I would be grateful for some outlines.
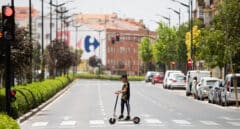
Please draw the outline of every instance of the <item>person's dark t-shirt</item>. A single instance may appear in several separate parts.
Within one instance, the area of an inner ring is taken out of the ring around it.
[[[121,99],[125,100],[129,100],[130,96],[130,87],[129,82],[127,82],[123,84],[122,89],[122,90],[126,88],[127,88],[127,91],[123,93],[122,92],[122,96]]]

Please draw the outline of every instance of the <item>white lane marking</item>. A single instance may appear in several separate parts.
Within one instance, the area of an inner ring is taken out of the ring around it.
[[[240,121],[240,118],[230,118],[228,117],[224,116],[219,118],[232,121],[236,121],[234,120],[239,121]]]
[[[102,98],[101,89],[100,85],[97,86],[98,90],[99,104],[102,115],[105,116],[105,113],[106,115],[104,108],[103,103],[102,99],[103,100]]]
[[[145,122],[151,124],[162,124],[162,122],[160,120],[156,119],[145,119]]]
[[[191,123],[185,120],[173,120],[173,122],[174,122],[181,125],[191,125]]]
[[[76,125],[76,121],[62,121],[60,125],[63,126],[75,126]]]
[[[102,120],[90,120],[89,123],[91,125],[100,125],[104,124],[104,121]]]
[[[42,127],[47,126],[48,122],[36,122],[32,124],[32,127]]]
[[[213,126],[218,125],[220,125],[218,123],[211,121],[200,121],[202,124],[207,125],[215,125]]]
[[[227,122],[227,123],[232,125],[233,126],[240,126],[240,122]]]

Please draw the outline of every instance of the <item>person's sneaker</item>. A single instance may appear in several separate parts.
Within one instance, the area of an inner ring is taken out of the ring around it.
[[[124,116],[122,115],[120,115],[118,119],[123,119]]]
[[[130,116],[128,116],[124,119],[126,120],[130,120],[131,119]]]

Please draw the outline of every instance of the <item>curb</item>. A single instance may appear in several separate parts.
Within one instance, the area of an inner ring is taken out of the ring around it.
[[[71,85],[72,87],[74,83],[75,82],[79,79],[76,79],[73,81],[63,89],[56,94],[48,100],[47,101],[43,103],[39,106],[34,109],[33,109],[27,113],[20,117],[16,120],[18,124],[22,123],[27,120],[31,117],[33,116],[44,108],[48,105],[54,101],[62,95],[69,89],[70,89]]]

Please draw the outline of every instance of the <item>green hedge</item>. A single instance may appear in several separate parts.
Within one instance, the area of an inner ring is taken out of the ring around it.
[[[118,75],[100,75],[86,74],[77,74],[76,77],[82,79],[80,78],[85,79],[97,79],[112,80],[119,80],[120,78],[120,76]],[[144,79],[144,77],[142,76],[129,76],[128,79],[130,81],[143,81]]]
[[[0,129],[20,129],[20,128],[16,121],[7,115],[3,114],[0,114]]]
[[[16,95],[17,100],[16,101],[12,103],[12,108],[11,115],[13,118],[17,118],[22,115],[34,108],[35,108],[53,96],[62,89],[73,80],[73,77],[71,76],[67,76],[69,77],[59,77],[55,79],[47,79],[42,82],[35,82],[24,86],[20,85],[14,87],[13,89],[16,90],[17,94]],[[0,110],[5,111],[5,96],[4,89],[1,89],[0,92],[0,100],[1,106]]]

